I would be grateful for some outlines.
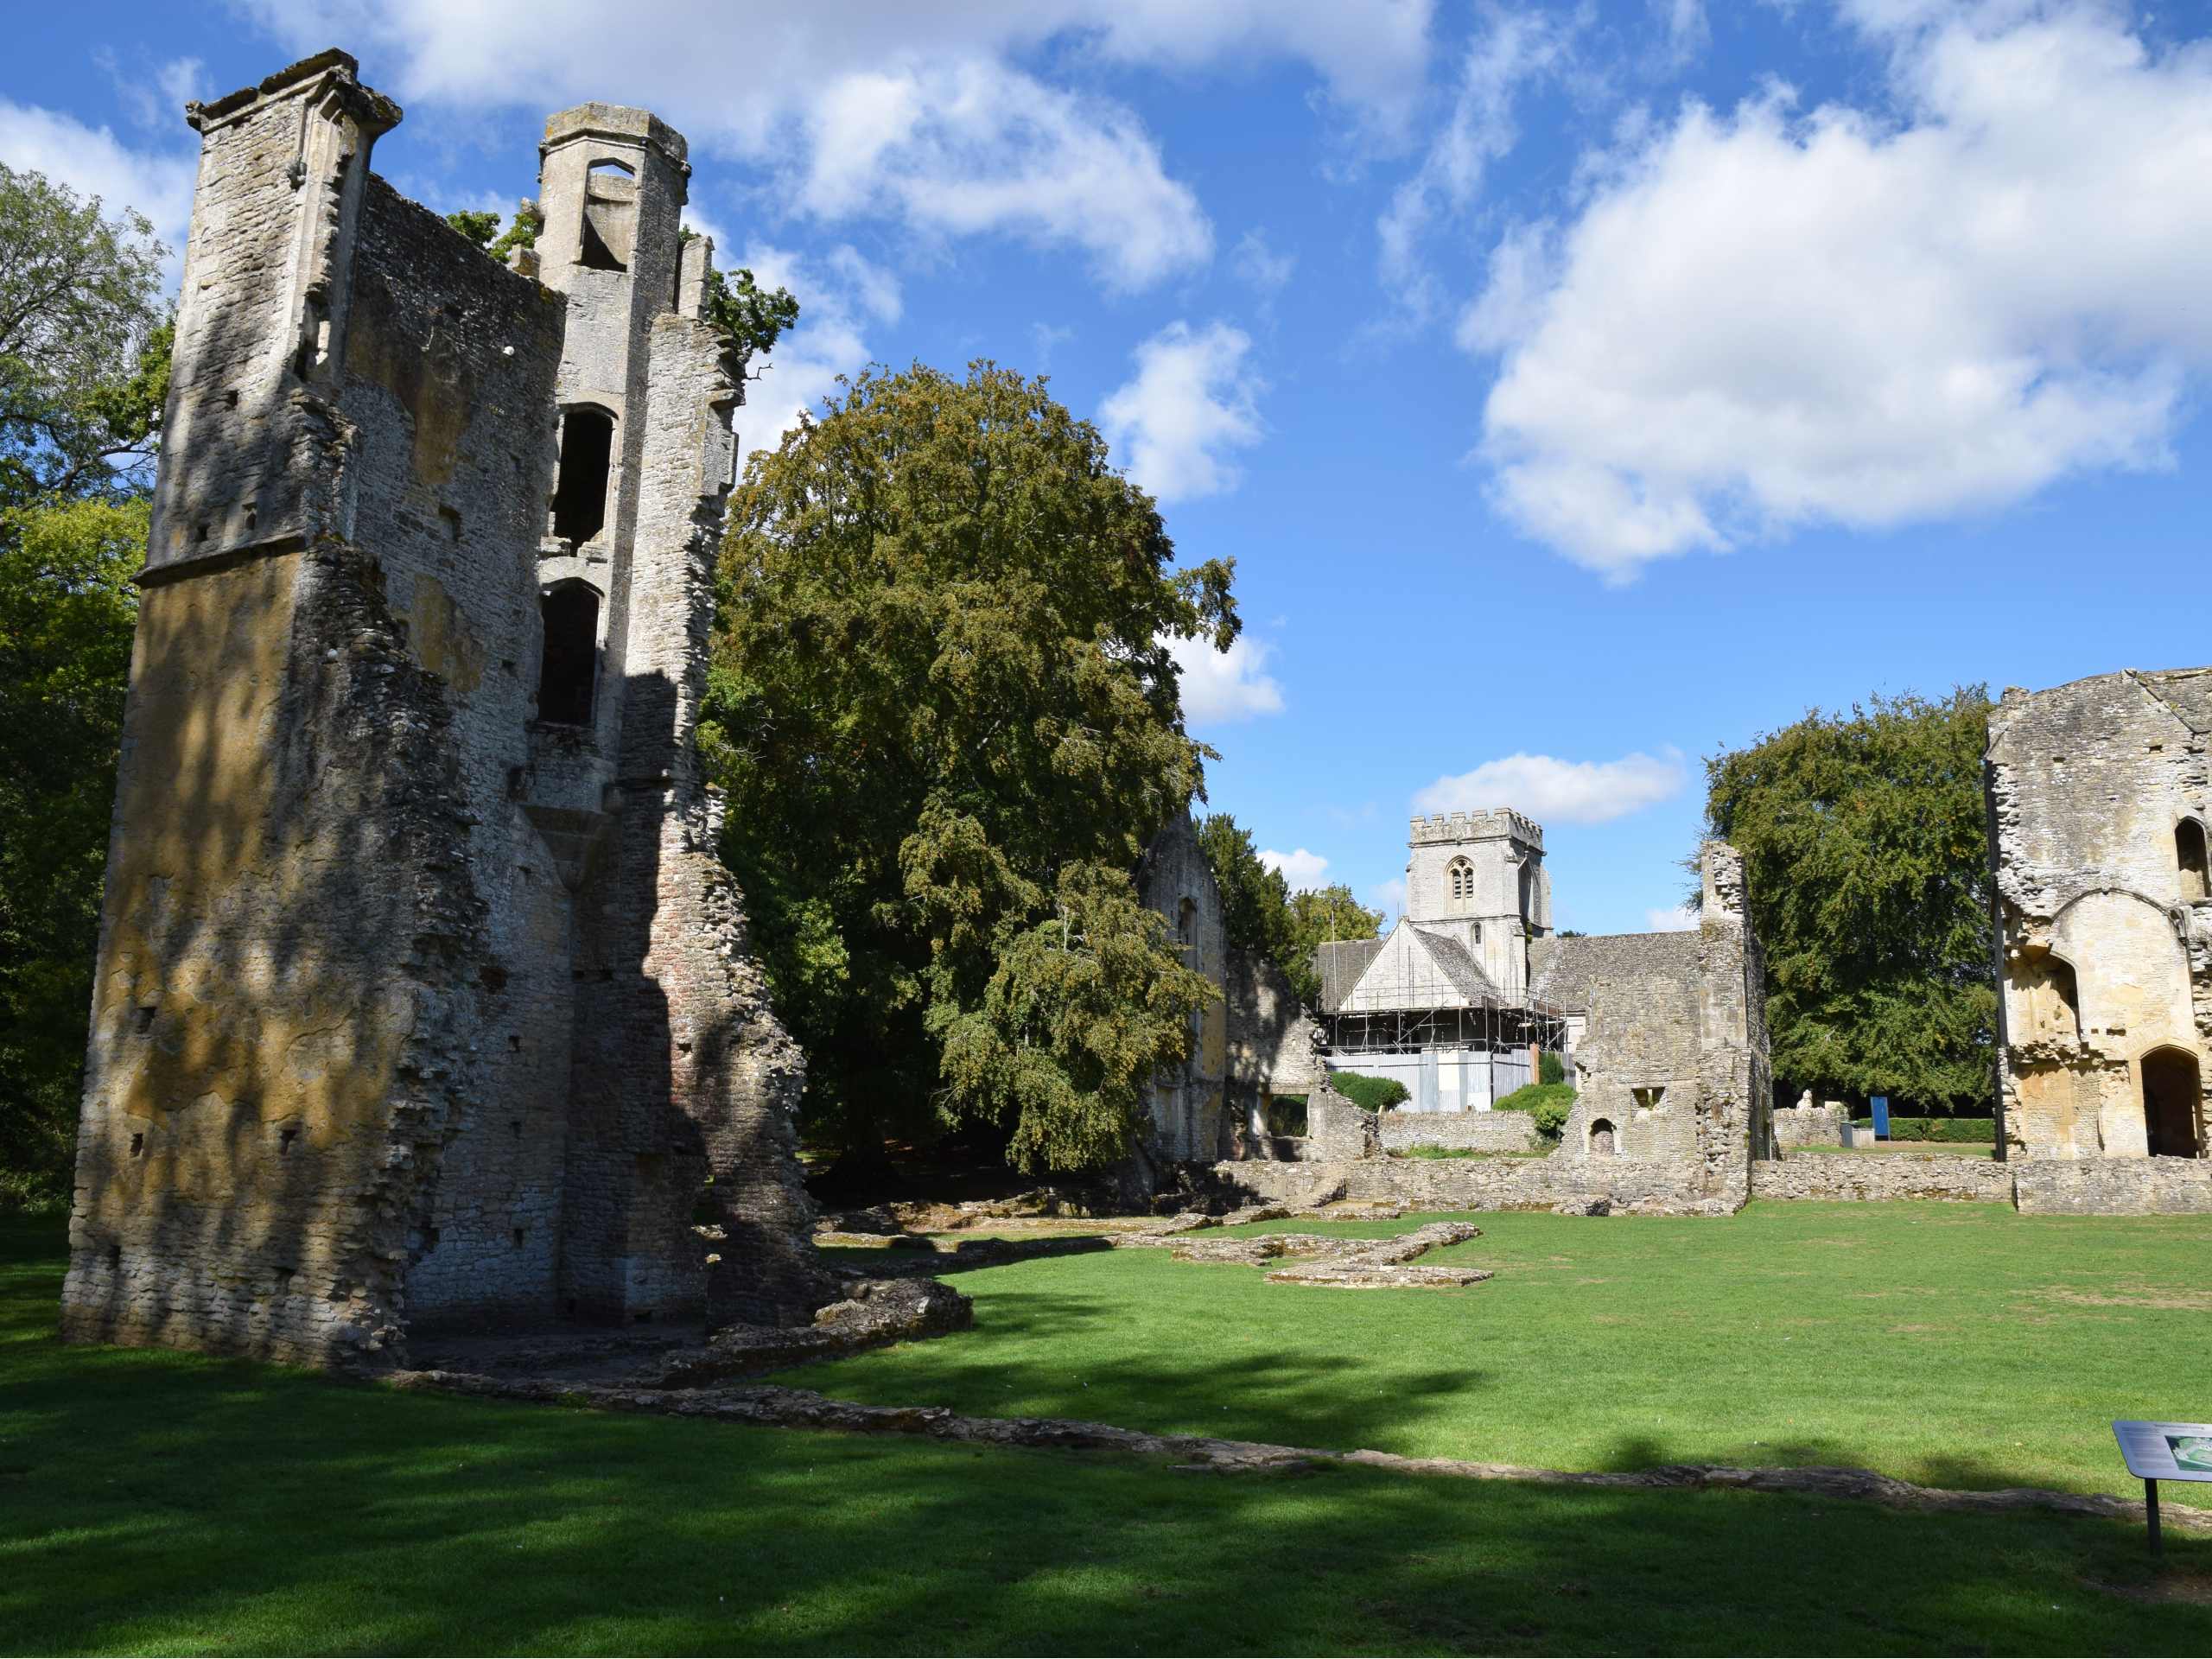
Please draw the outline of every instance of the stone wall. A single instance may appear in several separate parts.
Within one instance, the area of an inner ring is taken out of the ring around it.
[[[1534,1118],[1529,1113],[1516,1111],[1477,1111],[1450,1113],[1415,1113],[1393,1109],[1380,1116],[1380,1143],[1386,1152],[1401,1152],[1417,1146],[1496,1152],[1524,1152],[1538,1146]]]
[[[684,141],[643,111],[588,105],[548,123],[543,245],[509,270],[368,172],[370,147],[399,115],[330,53],[191,113],[203,147],[113,830],[62,1324],[68,1337],[225,1348],[322,1363],[397,1363],[410,1325],[691,1314],[804,1321],[835,1289],[810,1252],[791,1123],[800,1059],[767,1008],[692,747],[711,618],[711,573],[742,389],[678,273]],[[602,524],[586,537],[549,536],[564,410],[582,404],[613,423]],[[575,662],[586,713],[560,726],[539,718],[546,594],[588,588],[598,632]],[[576,229],[612,193],[623,258],[582,258]]]
[[[1170,938],[1179,946],[1186,966],[1223,988],[1229,975],[1229,950],[1219,887],[1186,810],[1175,815],[1149,847],[1135,876],[1142,902],[1166,919]],[[1181,1068],[1154,1081],[1150,1142],[1145,1151],[1152,1163],[1203,1161],[1221,1155],[1226,1146],[1225,1100],[1228,1093],[1230,1006],[1225,995],[1210,1002],[1195,1018],[1191,1055]]]
[[[1335,1162],[1380,1157],[1382,1151],[1376,1116],[1333,1091],[1324,1081],[1309,1094],[1307,1100],[1307,1132],[1299,1154],[1302,1160]]]
[[[1757,1199],[1875,1201],[1902,1198],[1923,1198],[2005,1203],[2013,1201],[2013,1174],[2007,1166],[1985,1159],[1889,1154],[1807,1154],[1777,1161],[1758,1161],[1751,1166],[1751,1194]]]
[[[1735,1207],[1726,1200],[1685,1197],[1679,1166],[1635,1160],[1567,1160],[1554,1157],[1541,1159],[1422,1160],[1395,1158],[1271,1163],[1251,1161],[1225,1162],[1214,1166],[1216,1179],[1254,1202],[1306,1205],[1335,1198],[1400,1203],[1421,1211],[1549,1210],[1563,1205],[1578,1208],[1601,1202],[1612,1206],[1700,1207],[1708,1203],[1718,1211]]]
[[[1817,1106],[1804,1105],[1775,1109],[1771,1115],[1775,1144],[1780,1148],[1809,1146],[1840,1146],[1844,1125],[1850,1120],[1843,1108],[1832,1103]]]
[[[1994,881],[2001,931],[2001,1102],[2005,1137],[2016,1154],[2034,1158],[2204,1156],[2212,1111],[2212,914],[2204,866],[2205,823],[2212,818],[2212,670],[2107,674],[2036,694],[2010,688],[1993,713],[1986,770]]]
[[[2212,1214],[2212,1165],[2199,1160],[2154,1157],[2134,1159],[2027,1160],[2011,1165],[2019,1210],[2028,1214]]]

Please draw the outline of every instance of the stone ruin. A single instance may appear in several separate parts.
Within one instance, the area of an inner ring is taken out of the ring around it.
[[[2028,1160],[2133,1160],[2132,1167],[2074,1176],[2094,1185],[2100,1207],[2139,1204],[2132,1191],[2203,1175],[2205,1165],[2149,1171],[2142,1161],[2203,1160],[2212,1114],[2212,879],[2208,876],[2207,825],[2212,822],[2212,669],[2105,674],[2037,693],[2010,688],[1992,714],[1986,776],[2000,947],[1999,1133],[2009,1155]],[[2153,1207],[2205,1208],[2202,1195],[2183,1202],[2177,1188]]]
[[[684,138],[646,111],[591,103],[552,117],[541,149],[542,235],[504,265],[369,170],[372,146],[402,116],[334,51],[187,111],[202,142],[112,829],[63,1313],[68,1338],[217,1348],[317,1363],[399,1364],[410,1332],[572,1319],[625,1325],[683,1319],[804,1326],[843,1294],[810,1249],[792,1123],[803,1059],[769,1009],[695,748],[724,496],[734,479],[743,372],[702,314],[712,246],[679,231],[690,169]]]

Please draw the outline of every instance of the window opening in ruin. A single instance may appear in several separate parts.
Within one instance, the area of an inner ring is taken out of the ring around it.
[[[2198,901],[2212,896],[2212,861],[2209,861],[2205,827],[2195,818],[2184,818],[2177,823],[2175,833],[2177,864],[2180,871],[2183,896],[2185,901]]]
[[[144,1148],[144,1135],[143,1132],[132,1133],[130,1144],[130,1155],[135,1158],[143,1155]]]
[[[605,410],[576,407],[563,413],[558,477],[553,501],[553,533],[556,537],[580,544],[597,537],[605,523],[613,448],[613,420]]]
[[[2151,1155],[2195,1158],[2203,1155],[2199,1127],[2202,1103],[2201,1075],[2196,1057],[2184,1051],[2170,1047],[2155,1050],[2143,1058],[2140,1067],[2147,1146]]]
[[[1645,1109],[1655,1109],[1662,1103],[1665,1093],[1665,1086],[1634,1087],[1631,1091],[1636,1105]]]
[[[1615,1127],[1609,1120],[1600,1118],[1592,1122],[1590,1127],[1588,1139],[1589,1152],[1594,1156],[1615,1156],[1617,1150]]]
[[[626,271],[632,257],[636,212],[636,182],[628,165],[608,158],[593,162],[587,176],[580,239],[579,263],[588,268],[617,272]]]
[[[567,581],[550,588],[542,599],[543,645],[537,703],[537,719],[547,723],[580,727],[590,724],[595,689],[599,595],[588,583]]]

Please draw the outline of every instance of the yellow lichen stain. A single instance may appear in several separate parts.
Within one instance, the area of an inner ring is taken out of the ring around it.
[[[435,576],[422,572],[414,577],[412,602],[408,615],[407,639],[411,655],[423,669],[444,680],[458,696],[472,695],[481,682],[485,657],[482,646],[468,626],[466,618]]]

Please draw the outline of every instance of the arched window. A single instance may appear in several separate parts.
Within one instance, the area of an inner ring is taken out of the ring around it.
[[[2177,824],[2175,834],[2177,862],[2184,901],[2196,901],[2212,897],[2212,862],[2209,862],[2205,827],[2195,818],[2184,818]]]
[[[1609,1119],[1599,1118],[1590,1123],[1588,1134],[1588,1149],[1591,1156],[1611,1157],[1617,1154],[1617,1138],[1615,1128]]]
[[[605,522],[613,448],[613,420],[606,411],[579,406],[563,413],[559,470],[553,502],[553,535],[580,545],[598,535]]]
[[[1456,857],[1447,868],[1448,896],[1454,904],[1470,903],[1474,896],[1474,881],[1471,866],[1465,857]]]
[[[543,594],[541,604],[543,638],[537,705],[538,719],[544,722],[580,727],[590,724],[597,677],[597,633],[599,595],[588,583],[573,581],[559,583]]]

